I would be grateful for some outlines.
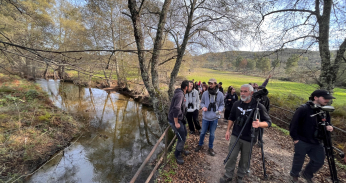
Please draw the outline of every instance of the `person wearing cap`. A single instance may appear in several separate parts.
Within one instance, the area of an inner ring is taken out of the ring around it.
[[[210,79],[208,82],[209,88],[208,86],[208,90],[203,93],[200,106],[202,107],[203,114],[202,121],[202,129],[200,135],[199,143],[195,150],[197,152],[201,149],[204,141],[205,135],[208,129],[208,127],[210,128],[209,145],[208,153],[212,156],[215,156],[215,153],[213,149],[213,144],[215,136],[215,132],[220,114],[223,111],[224,107],[224,97],[223,93],[220,92],[218,88],[216,79]]]
[[[308,102],[297,109],[293,116],[292,120],[290,124],[290,136],[292,137],[294,144],[294,151],[295,151],[293,159],[292,168],[290,174],[290,182],[297,183],[299,175],[303,178],[309,183],[313,182],[312,179],[314,174],[323,166],[325,157],[324,149],[322,145],[321,140],[316,137],[316,133],[318,128],[318,121],[322,121],[319,115],[311,117],[311,115],[316,114],[318,109],[311,106],[324,106],[328,104],[331,99],[335,99],[328,91],[324,90],[315,90],[311,95]],[[301,171],[306,155],[309,155],[310,161],[302,172]],[[326,121],[330,123],[330,116],[328,112],[326,112]],[[329,132],[333,131],[333,127],[329,125],[325,127]]]

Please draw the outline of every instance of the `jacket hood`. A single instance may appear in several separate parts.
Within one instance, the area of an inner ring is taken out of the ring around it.
[[[184,94],[183,90],[181,88],[177,88],[176,90],[175,88],[174,94],[180,93]]]

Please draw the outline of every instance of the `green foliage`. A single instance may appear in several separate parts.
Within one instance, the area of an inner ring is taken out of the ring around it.
[[[243,57],[239,56],[238,56],[235,61],[234,67],[235,66],[236,68],[240,68],[239,67],[243,59]]]
[[[278,67],[280,62],[280,60],[276,59],[272,61],[272,67]]]
[[[250,70],[254,70],[256,66],[256,64],[255,60],[251,59],[247,59],[247,69]]]
[[[42,115],[37,118],[41,121],[46,121],[46,122],[50,121],[51,117],[50,113],[46,112],[45,115]]]
[[[27,100],[32,100],[38,97],[39,95],[39,93],[35,90],[30,89],[30,91],[29,89],[26,93],[25,91],[25,96]]]
[[[269,58],[265,57],[260,57],[262,58],[257,59],[256,65],[258,69],[264,73],[264,74],[268,71],[269,71],[271,66],[271,62]]]
[[[298,66],[299,56],[300,55],[294,55],[290,56],[287,60],[285,70],[286,68],[286,73],[290,73],[292,70],[293,69]]]

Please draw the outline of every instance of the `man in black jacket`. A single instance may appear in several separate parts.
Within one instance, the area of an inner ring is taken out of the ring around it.
[[[221,183],[227,183],[232,181],[233,176],[236,162],[239,152],[241,152],[237,175],[237,182],[241,183],[244,176],[246,175],[248,167],[249,156],[251,145],[251,127],[258,128],[267,128],[271,126],[271,120],[266,111],[265,107],[259,103],[258,105],[260,117],[261,122],[257,119],[251,123],[252,122],[247,123],[241,135],[240,133],[241,129],[245,124],[247,118],[250,117],[252,121],[253,116],[249,116],[252,110],[256,110],[255,109],[257,105],[257,101],[252,98],[253,90],[254,90],[252,86],[247,84],[241,86],[240,95],[241,100],[234,103],[229,117],[228,123],[228,127],[226,132],[225,137],[227,141],[231,138],[229,146],[229,151],[240,134],[240,138],[233,151],[230,157],[225,166],[226,171],[224,176],[220,180]],[[230,135],[230,130],[233,125],[232,135]]]
[[[181,153],[183,153],[186,155],[191,154],[187,151],[184,151],[184,145],[186,140],[187,132],[186,127],[186,123],[184,119],[185,111],[185,94],[191,92],[193,87],[193,83],[192,81],[184,80],[181,85],[181,88],[177,88],[174,92],[174,95],[172,99],[169,111],[168,117],[169,123],[176,134],[178,138],[175,153],[176,160],[178,164],[183,164],[184,162],[183,157],[182,159]]]
[[[268,115],[269,113],[270,107],[270,103],[269,98],[265,95],[266,96],[262,96],[260,99],[260,103],[264,105],[263,106],[266,108]],[[264,143],[263,138],[264,131],[263,128],[259,128],[259,130],[258,132],[257,130],[256,136],[258,136],[258,147],[261,147],[261,143]],[[263,89],[265,89],[265,87],[263,86],[259,86],[258,88],[258,92],[259,91]],[[259,136],[259,132],[260,130],[261,132],[261,136]]]
[[[290,174],[290,182],[297,183],[298,181],[299,174],[302,168],[306,154],[310,157],[310,161],[303,172],[302,170],[301,176],[309,183],[313,182],[312,181],[313,175],[315,173],[323,166],[325,157],[324,149],[321,143],[321,140],[318,139],[318,122],[323,120],[317,115],[312,117],[310,116],[316,113],[320,110],[314,106],[324,106],[328,104],[331,99],[336,99],[330,95],[328,91],[324,90],[316,90],[311,94],[309,102],[299,107],[296,111],[292,119],[290,126],[290,135],[294,142],[295,151],[293,159],[292,168]],[[330,116],[328,112],[326,112],[326,122],[330,122]],[[333,127],[329,125],[325,127],[329,132],[333,131]]]

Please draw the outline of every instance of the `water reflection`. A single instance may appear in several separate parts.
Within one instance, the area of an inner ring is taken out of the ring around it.
[[[55,105],[67,111],[79,115],[84,120],[94,129],[92,133],[88,133],[70,148],[64,152],[64,155],[60,158],[47,164],[44,168],[28,179],[28,182],[129,182],[159,137],[160,131],[156,118],[152,111],[122,95],[117,93],[108,93],[103,90],[92,88],[92,89],[80,87],[70,84],[62,83],[52,80],[40,80],[38,82],[43,89],[48,92]],[[137,182],[143,182],[151,168],[146,166],[146,169]]]

